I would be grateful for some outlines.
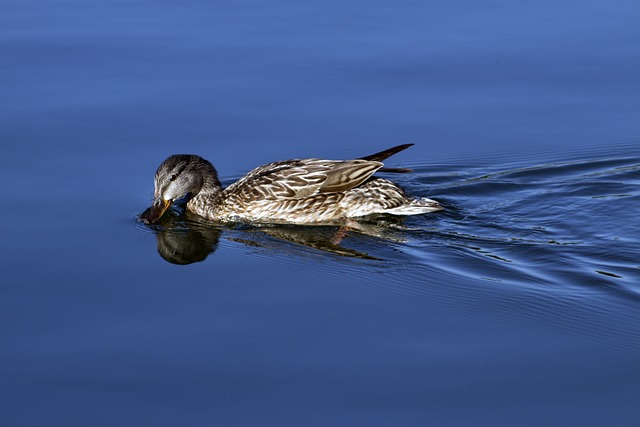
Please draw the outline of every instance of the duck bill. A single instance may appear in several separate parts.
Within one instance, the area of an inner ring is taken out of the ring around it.
[[[141,216],[144,221],[150,224],[152,224],[159,220],[171,204],[171,200],[165,200],[161,197],[157,197],[154,201],[151,207],[146,210]]]

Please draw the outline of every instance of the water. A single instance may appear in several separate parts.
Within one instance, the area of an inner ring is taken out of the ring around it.
[[[0,423],[11,426],[266,425],[634,425],[640,414],[640,277],[638,221],[640,170],[638,7],[634,2],[395,2],[256,2],[42,1],[5,1],[0,7],[2,173],[0,326]],[[150,202],[154,169],[169,153],[197,153],[212,161],[227,185],[258,164],[295,157],[354,158],[410,141],[417,145],[389,159],[388,166],[414,168],[413,174],[391,176],[413,194],[435,198],[446,210],[401,221],[379,217],[338,240],[332,227],[218,227],[176,210],[158,227],[146,227],[135,220]]]

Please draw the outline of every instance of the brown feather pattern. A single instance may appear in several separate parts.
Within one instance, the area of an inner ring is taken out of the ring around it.
[[[156,195],[170,201],[182,191],[193,196],[186,205],[188,210],[212,220],[305,223],[328,223],[378,213],[405,215],[428,212],[441,209],[440,205],[433,200],[409,197],[400,186],[386,179],[373,177],[374,173],[383,167],[382,160],[413,145],[405,144],[357,159],[349,160],[299,159],[270,163],[256,168],[224,190],[219,186],[215,169],[205,160],[193,155],[173,155],[159,167],[156,176]]]

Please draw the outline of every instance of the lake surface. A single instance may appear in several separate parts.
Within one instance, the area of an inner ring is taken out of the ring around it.
[[[442,2],[436,1],[358,2],[202,2],[7,0],[0,5],[2,179],[0,316],[0,424],[8,426],[206,426],[636,425],[640,415],[640,29],[640,6],[635,1]],[[388,160],[387,166],[414,168],[414,173],[390,176],[410,193],[440,200],[445,211],[403,219],[375,218],[338,240],[335,227],[217,226],[175,208],[159,226],[147,227],[136,219],[151,201],[155,168],[171,153],[197,153],[212,161],[226,185],[261,163],[300,157],[357,158],[404,142],[416,145]]]

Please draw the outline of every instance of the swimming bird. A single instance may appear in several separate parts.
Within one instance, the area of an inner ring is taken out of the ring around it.
[[[209,220],[225,222],[238,222],[312,224],[335,223],[374,214],[409,215],[428,213],[442,209],[439,203],[431,199],[408,196],[401,187],[389,180],[372,176],[376,172],[410,172],[409,168],[383,168],[383,160],[413,145],[404,144],[362,158],[350,160],[298,159],[274,162],[255,168],[238,181],[223,189],[218,178],[216,170],[210,162],[197,155],[171,155],[157,169],[154,181],[154,198],[152,206],[140,216],[145,223],[155,223],[175,200],[187,197],[186,209]]]

